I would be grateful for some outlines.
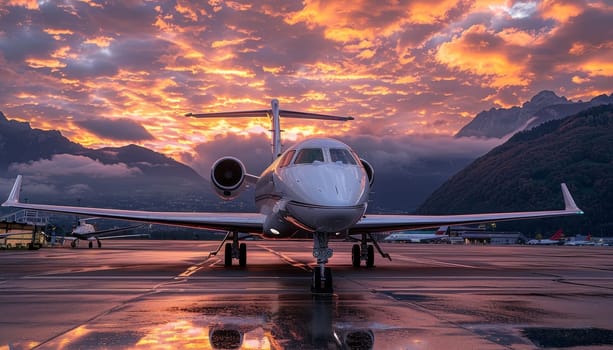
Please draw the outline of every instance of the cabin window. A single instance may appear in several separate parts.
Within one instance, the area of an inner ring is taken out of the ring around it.
[[[313,163],[317,161],[322,162],[324,161],[323,150],[318,148],[306,148],[299,151],[293,164],[308,164]]]
[[[353,156],[349,150],[341,148],[331,148],[330,151],[330,156],[331,162],[335,163],[338,162],[344,164],[350,164],[355,165],[357,164],[356,160]]]
[[[296,151],[294,150],[292,150],[283,155],[282,160],[281,158],[279,166],[281,167],[285,167],[290,164],[291,161]]]

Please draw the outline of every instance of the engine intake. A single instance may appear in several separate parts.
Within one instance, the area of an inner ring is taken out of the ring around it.
[[[369,180],[369,184],[372,188],[372,186],[374,182],[374,169],[370,163],[363,159],[360,159],[361,162],[367,174]]]
[[[244,185],[245,173],[246,173],[245,168],[242,162],[236,158],[232,157],[224,157],[217,160],[213,165],[211,169],[211,179],[213,188],[219,197],[228,200],[235,198],[241,193]]]

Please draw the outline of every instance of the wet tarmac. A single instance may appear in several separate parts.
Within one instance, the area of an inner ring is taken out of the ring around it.
[[[0,251],[0,349],[425,349],[537,349],[541,348],[596,349],[613,348],[613,247],[464,246],[383,244],[393,259],[392,263],[377,256],[375,268],[352,268],[350,259],[351,243],[339,242],[331,243],[336,252],[329,265],[333,268],[335,293],[331,295],[311,295],[312,241],[249,241],[248,267],[223,268],[223,255],[208,258],[208,252],[216,247],[216,242],[188,241],[105,241],[102,249],[47,248],[36,251]]]

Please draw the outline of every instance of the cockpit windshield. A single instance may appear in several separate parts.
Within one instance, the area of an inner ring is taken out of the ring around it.
[[[316,162],[316,161],[323,162],[324,160],[323,150],[319,148],[305,148],[300,150],[293,164],[308,164]]]
[[[336,163],[338,163],[356,165],[357,163],[355,159],[349,150],[341,148],[332,148],[328,151],[330,151],[330,156],[331,162]]]

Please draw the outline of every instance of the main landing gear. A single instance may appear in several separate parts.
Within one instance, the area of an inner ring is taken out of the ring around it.
[[[221,249],[225,242],[224,254],[224,266],[228,267],[232,265],[234,259],[238,259],[240,267],[245,267],[247,263],[247,247],[245,243],[240,243],[240,245],[238,240],[239,236],[238,232],[233,231],[227,233],[227,234],[220,244],[216,251],[210,252],[209,256],[215,256]],[[225,243],[230,239],[232,239],[232,243],[229,242]]]
[[[102,246],[100,239],[96,238],[98,248],[101,248]],[[90,249],[93,248],[93,241],[90,240],[88,243],[88,246]]]
[[[77,248],[77,247],[79,243],[79,239],[74,239],[76,240],[72,240],[70,243],[71,248]],[[98,248],[101,248],[102,246],[101,240],[96,237],[97,244]],[[93,248],[93,242],[92,240],[88,240],[88,248]]]
[[[357,268],[361,266],[361,261],[365,261],[365,266],[369,268],[374,267],[374,253],[375,247],[382,257],[392,260],[389,254],[382,251],[376,240],[374,240],[370,233],[363,233],[359,244],[354,244],[352,248],[352,265]],[[370,242],[373,244],[368,244]]]

